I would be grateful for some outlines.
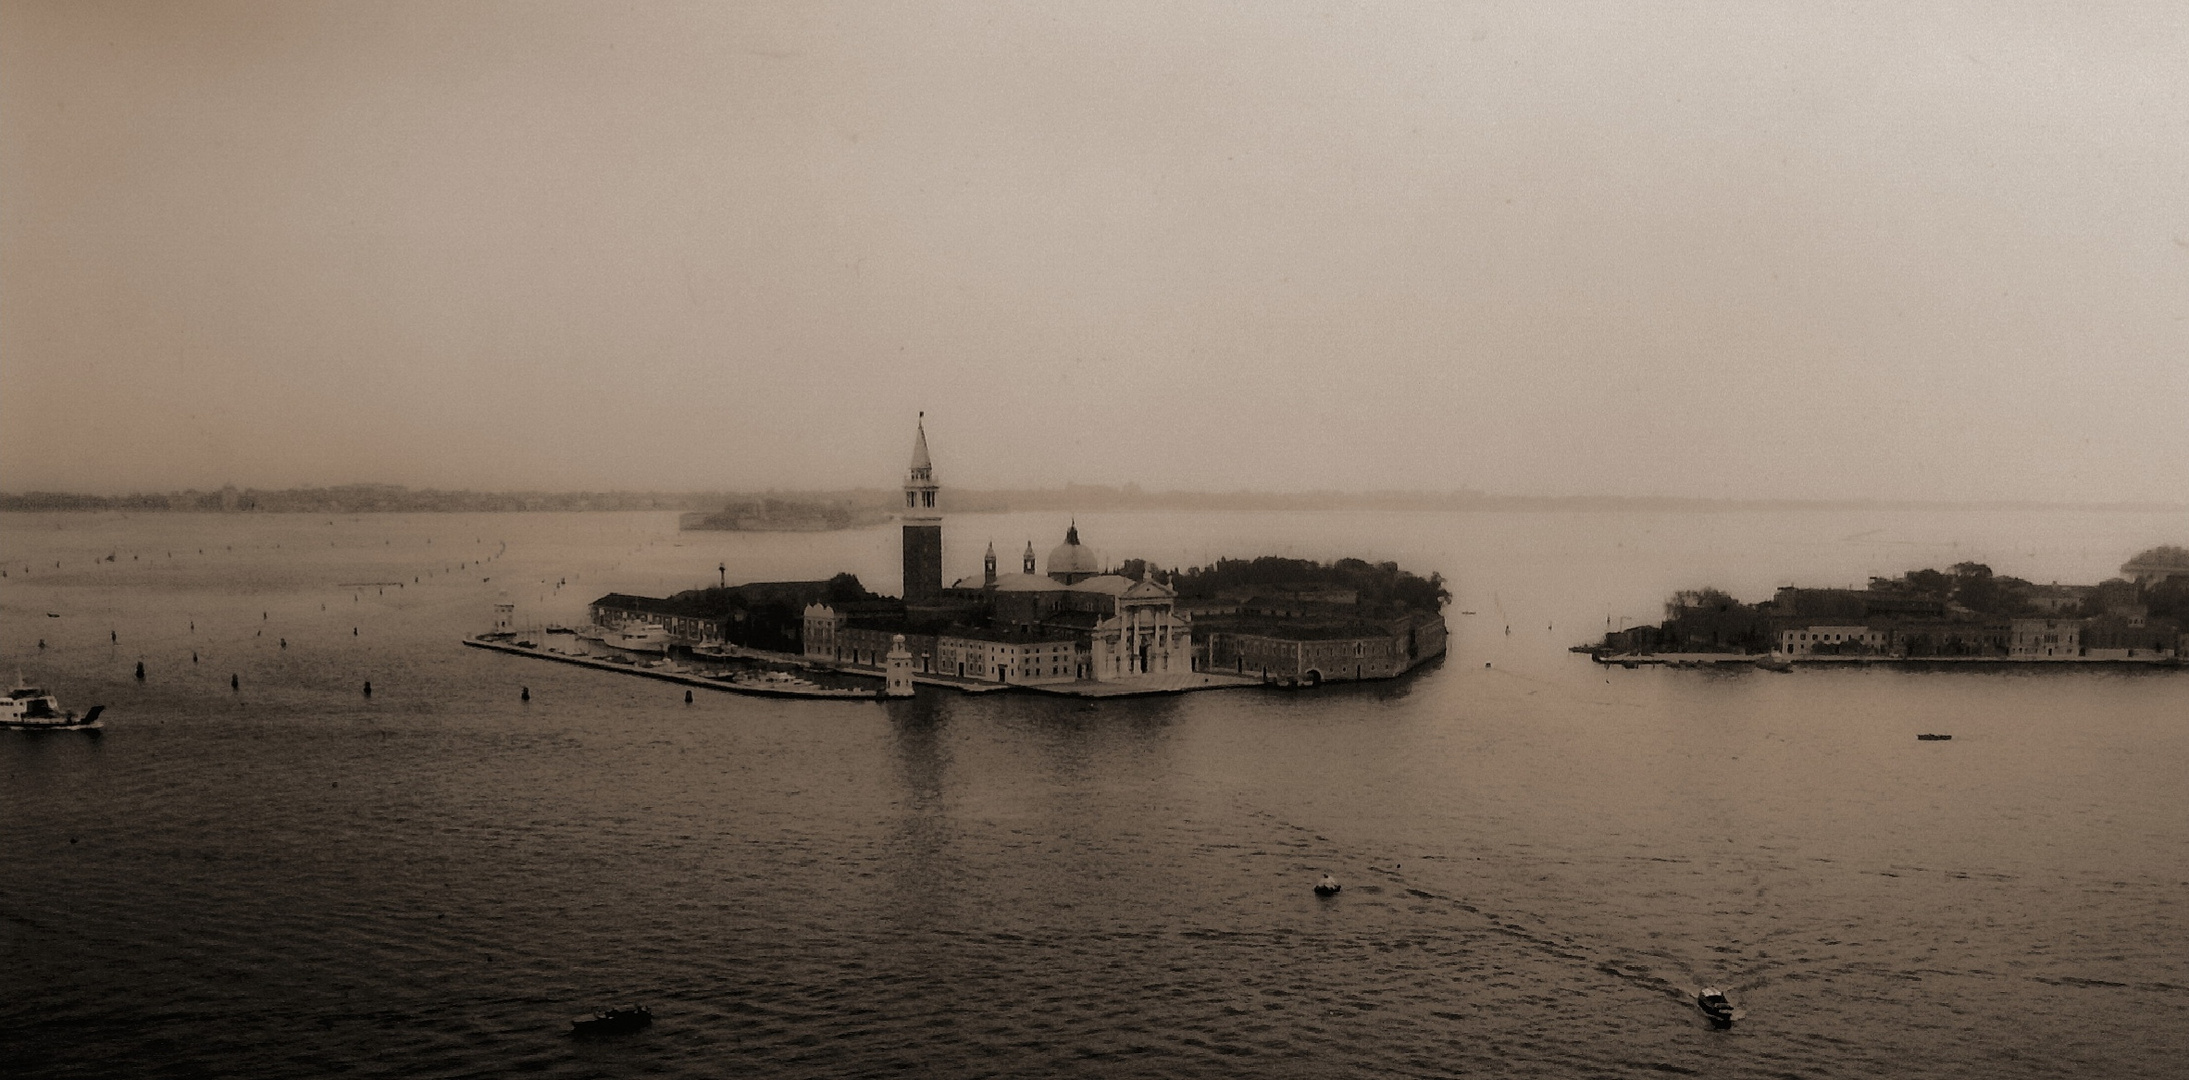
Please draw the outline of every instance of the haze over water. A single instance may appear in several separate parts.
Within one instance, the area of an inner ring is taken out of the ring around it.
[[[2189,535],[2189,514],[1804,513],[1800,514],[1242,514],[1081,516],[1081,534],[1104,555],[1186,565],[1226,554],[1359,555],[1454,579],[1452,655],[1392,684],[1095,703],[937,692],[889,705],[775,701],[716,694],[459,648],[505,591],[529,619],[574,621],[599,593],[677,588],[851,570],[893,592],[895,533],[677,534],[673,515],[0,515],[0,648],[69,707],[110,706],[103,735],[0,733],[0,1054],[15,1075],[825,1075],[1326,1076],[1330,1075],[2151,1076],[2175,1071],[2188,1007],[2189,675],[2177,672],[1622,671],[1563,651],[1689,587],[1712,583],[1752,600],[1779,583],[1836,584],[1973,558],[2030,580],[2096,581],[2140,548]],[[949,518],[949,573],[970,572],[984,543],[1051,545],[1063,520],[1025,513]],[[569,1016],[625,1000],[650,1003],[660,1020],[637,1038],[585,1045],[563,1038]],[[1752,1015],[1730,1032],[1712,1032],[1678,994],[1708,981],[1731,987]],[[1347,883],[1331,902],[1307,888],[1325,871]]]

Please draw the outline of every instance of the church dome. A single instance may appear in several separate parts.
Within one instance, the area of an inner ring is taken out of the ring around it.
[[[1053,578],[1063,575],[1091,575],[1099,573],[1100,568],[1095,553],[1080,543],[1075,522],[1068,530],[1064,541],[1049,552],[1046,564],[1046,573]]]

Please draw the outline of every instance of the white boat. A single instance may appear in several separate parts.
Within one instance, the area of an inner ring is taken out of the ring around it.
[[[23,684],[19,680],[17,686],[9,690],[4,703],[0,703],[0,726],[28,730],[70,730],[99,728],[104,705],[94,705],[84,716],[61,710],[56,697],[48,691]]]
[[[670,643],[670,636],[665,628],[651,623],[633,623],[615,630],[604,632],[601,639],[606,645],[629,652],[640,653],[665,654]]]
[[[1730,1028],[1734,1022],[1745,1017],[1745,1010],[1735,1008],[1723,991],[1714,986],[1704,988],[1696,994],[1695,999],[1697,1006],[1706,1016],[1713,1027],[1721,1030]]]

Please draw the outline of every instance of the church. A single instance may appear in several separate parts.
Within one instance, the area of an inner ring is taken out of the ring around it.
[[[894,636],[902,634],[915,672],[947,679],[1024,684],[1155,680],[1193,670],[1191,620],[1177,612],[1177,594],[1149,571],[1141,581],[1104,571],[1095,553],[1081,542],[1075,520],[1041,566],[1029,540],[1016,573],[1001,574],[993,542],[986,548],[981,575],[944,584],[941,493],[921,417],[903,487],[902,535],[903,605],[810,603],[804,610],[803,649],[808,659],[860,669],[884,670]]]

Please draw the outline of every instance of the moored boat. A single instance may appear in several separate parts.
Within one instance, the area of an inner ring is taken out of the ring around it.
[[[603,634],[601,639],[604,644],[626,652],[665,655],[670,642],[670,636],[665,628],[651,623],[635,623]]]

